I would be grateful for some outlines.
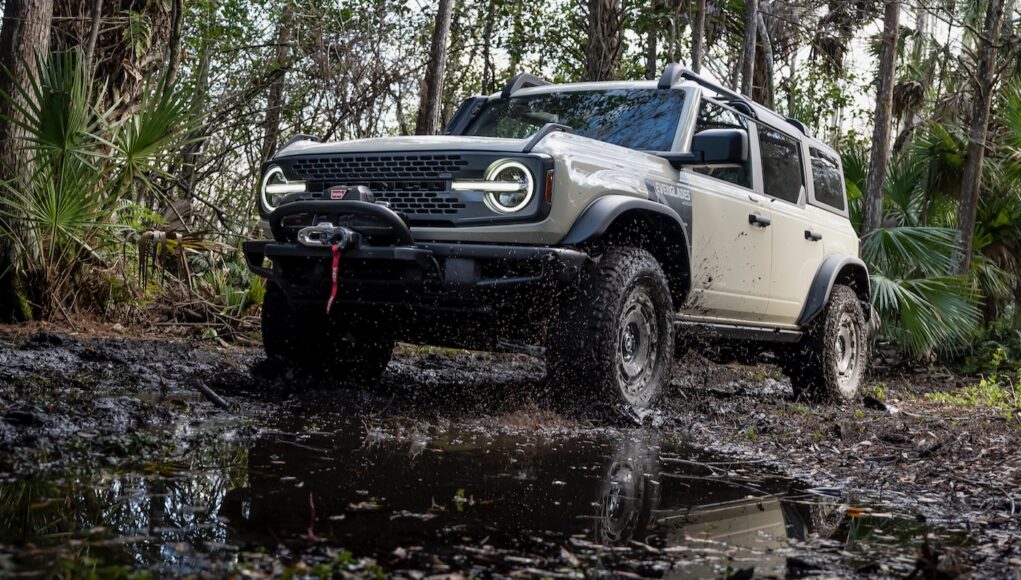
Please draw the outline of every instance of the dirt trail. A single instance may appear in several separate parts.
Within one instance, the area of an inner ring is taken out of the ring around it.
[[[213,347],[209,343],[112,337],[83,339],[57,332],[0,331],[0,472],[4,481],[18,483],[72,472],[95,478],[121,473],[174,478],[183,473],[230,473],[238,452],[245,454],[245,478],[280,461],[314,465],[325,455],[343,463],[381,445],[388,454],[370,458],[373,464],[386,464],[391,453],[449,457],[494,445],[486,454],[514,458],[519,449],[550,449],[564,463],[603,473],[622,442],[641,437],[659,465],[703,464],[709,455],[743,466],[692,476],[754,481],[754,488],[768,495],[770,477],[788,478],[778,487],[808,489],[812,505],[829,496],[845,530],[869,529],[879,538],[906,536],[894,551],[850,558],[838,555],[843,548],[822,541],[824,525],[813,520],[799,546],[779,560],[775,569],[867,574],[907,574],[917,567],[927,573],[998,575],[1021,564],[1021,536],[1018,529],[1019,429],[1012,419],[986,409],[940,407],[921,396],[926,391],[951,389],[964,380],[948,375],[886,373],[874,381],[884,386],[860,405],[818,405],[791,401],[789,385],[769,366],[716,365],[692,353],[682,358],[664,409],[646,418],[644,427],[608,422],[594,413],[548,409],[542,402],[554,397],[542,391],[543,365],[528,357],[400,348],[381,385],[339,389],[322,378],[304,377],[265,362],[259,349]],[[661,576],[677,564],[680,546],[657,535],[664,546],[635,549],[646,553],[602,552],[564,531],[566,540],[557,549],[488,547],[485,557],[501,561],[492,570],[610,567],[644,575]],[[308,560],[369,573],[383,555],[337,563],[342,535],[334,535],[266,561],[247,560],[254,570],[270,573]],[[209,549],[188,565],[200,570],[217,569],[223,562]],[[473,551],[465,549],[455,555],[431,554],[451,571]],[[748,561],[723,550],[722,569],[740,570]],[[313,512],[313,519],[340,531],[344,517]],[[201,393],[200,385],[218,393],[231,407],[223,410]],[[13,562],[33,562],[8,535]],[[409,507],[383,518],[425,518]],[[304,470],[273,478],[274,488],[296,476],[300,482]],[[371,491],[343,505],[372,505]],[[887,522],[869,514],[889,511],[905,514]],[[406,544],[389,551],[405,550],[401,566],[416,560]],[[289,455],[300,449],[319,450],[302,459]],[[514,564],[524,550],[537,561]],[[657,509],[678,500],[655,496]],[[220,482],[223,499],[235,484]],[[517,470],[514,461],[492,470]],[[436,478],[459,463],[438,467]],[[587,455],[590,445],[607,449]],[[629,457],[643,454],[625,445]],[[550,471],[550,481],[568,476]],[[322,533],[311,523],[307,534]],[[384,477],[379,487],[396,485]]]

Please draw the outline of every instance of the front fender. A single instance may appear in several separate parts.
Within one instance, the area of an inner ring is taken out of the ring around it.
[[[599,198],[587,207],[561,242],[565,245],[578,245],[597,239],[605,233],[617,219],[629,212],[636,212],[653,215],[680,231],[684,239],[685,248],[690,250],[689,237],[686,225],[678,213],[664,204],[630,196],[611,194]]]
[[[851,286],[862,301],[866,311],[866,319],[871,321],[870,292],[870,285],[867,267],[863,261],[857,257],[846,255],[831,255],[826,257],[816,274],[810,287],[805,305],[797,323],[801,327],[807,326],[823,311],[828,301],[834,285],[838,283],[843,283]]]

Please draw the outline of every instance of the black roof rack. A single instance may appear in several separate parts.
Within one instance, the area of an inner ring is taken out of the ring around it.
[[[742,100],[749,101],[748,97],[731,90],[698,74],[678,63],[671,63],[666,66],[663,74],[660,78],[658,84],[658,88],[669,88],[682,79],[691,81],[704,87],[735,100]]]
[[[501,93],[501,98],[508,98],[515,92],[520,89],[525,88],[541,86],[551,84],[547,81],[529,73],[520,73],[512,78],[504,87]]]
[[[282,149],[296,142],[302,141],[306,141],[321,142],[321,138],[317,136],[309,134],[298,133],[292,136],[283,143],[278,149]]]
[[[730,100],[732,106],[740,104],[739,110],[753,117],[758,118],[755,108],[756,104],[748,97],[727,88],[675,63],[667,64],[658,84],[658,88],[669,88],[680,80],[690,80],[723,96]],[[802,122],[786,116],[785,120],[804,134],[808,136],[808,131]]]
[[[786,117],[786,121],[798,129],[807,136],[808,135],[808,131],[804,124],[800,121],[794,118],[790,117]]]
[[[657,88],[661,89],[669,89],[682,78],[682,76],[686,69],[680,63],[669,63],[665,68],[663,73],[658,82]]]

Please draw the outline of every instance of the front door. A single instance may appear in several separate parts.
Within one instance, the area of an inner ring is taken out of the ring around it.
[[[773,232],[771,228],[772,212],[768,198],[755,192],[760,170],[756,162],[754,124],[732,109],[704,98],[700,104],[694,133],[710,129],[737,129],[749,132],[749,154],[747,162],[739,166],[702,167],[680,173],[680,178],[692,191],[691,255],[692,289],[682,311],[683,317],[697,321],[741,323],[762,323],[767,315],[770,287]]]
[[[770,291],[772,236],[772,211],[766,198],[748,189],[696,173],[682,173],[681,180],[688,179],[692,189],[692,290],[682,312],[687,318],[739,323],[762,322],[766,317]]]

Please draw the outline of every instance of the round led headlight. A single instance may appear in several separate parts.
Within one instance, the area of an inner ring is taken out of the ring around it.
[[[485,180],[491,182],[495,185],[506,183],[507,186],[495,188],[503,191],[488,191],[485,197],[486,204],[493,210],[500,213],[513,213],[521,210],[527,206],[532,199],[535,189],[535,183],[530,171],[522,163],[511,160],[501,160],[492,164],[486,171]]]
[[[266,211],[271,212],[277,208],[282,201],[284,197],[292,193],[298,193],[306,191],[306,187],[304,182],[292,182],[287,180],[282,170],[279,166],[271,166],[264,174],[261,181],[260,194],[261,202]]]

